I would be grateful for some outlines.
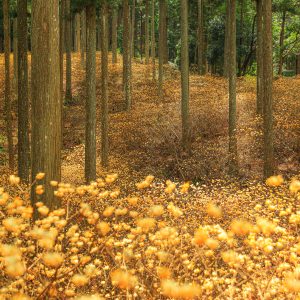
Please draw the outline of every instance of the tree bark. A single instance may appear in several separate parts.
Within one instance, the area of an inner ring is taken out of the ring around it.
[[[140,18],[140,24],[139,37],[140,47],[139,45],[140,50],[139,52],[140,54],[140,59],[142,64],[143,62],[144,46],[144,27],[143,16],[143,12],[141,8],[140,8],[139,12]]]
[[[61,0],[60,5],[60,25],[60,42],[59,46],[60,56],[60,81],[61,101],[61,123],[62,123],[61,127],[62,133],[61,132],[62,140],[61,146],[63,147],[64,126],[64,63],[65,43],[65,0]]]
[[[224,62],[223,73],[224,77],[228,78],[229,74],[229,61],[228,63],[229,57],[229,39],[230,15],[230,0],[226,0],[226,6],[225,25],[225,32],[224,51]]]
[[[181,90],[182,94],[181,99],[182,127],[182,144],[184,149],[188,151],[190,150],[190,139],[189,137],[190,133],[189,110],[189,53],[188,30],[188,0],[181,0]]]
[[[262,85],[264,90],[263,95],[263,103],[264,107],[263,111],[264,133],[264,177],[266,178],[273,175],[274,171],[274,156],[273,133],[273,99],[272,94],[273,72],[273,67],[272,52],[273,48],[272,33],[272,0],[263,0],[263,38],[262,36],[263,43],[263,78]]]
[[[17,33],[18,43],[18,63],[17,67],[18,77],[18,174],[21,179],[24,183],[29,183],[30,157],[29,130],[29,111],[28,88],[28,60],[27,53],[28,49],[27,38],[27,0],[18,0],[17,6],[18,22],[17,26],[18,28]]]
[[[144,0],[146,1],[145,10],[146,10],[145,13],[145,61],[148,66],[149,62],[149,0]]]
[[[32,181],[32,201],[34,206],[37,201],[41,201],[52,210],[57,207],[60,203],[53,193],[53,188],[50,184],[51,180],[60,181],[61,177],[61,173],[60,169],[61,163],[61,105],[60,82],[59,45],[59,0],[46,1],[32,0],[32,101]],[[35,189],[37,184],[45,184],[45,192],[41,197],[36,194]],[[40,171],[46,174],[44,180],[35,182],[35,177]]]
[[[112,63],[115,64],[117,63],[117,45],[118,35],[117,31],[118,27],[118,10],[115,8],[113,8],[112,17]]]
[[[167,5],[167,1],[165,0],[159,0],[160,8],[160,26],[161,42],[162,44],[159,46],[162,48],[162,52],[163,64],[167,64],[168,62],[169,57],[168,50],[168,42],[167,23],[167,12],[168,10]]]
[[[300,73],[300,54],[297,54],[296,57],[296,74],[299,75]]]
[[[102,16],[101,11],[100,9],[100,14],[98,19],[96,20],[98,21],[96,26],[97,36],[97,43],[96,50],[98,51],[102,51],[101,37],[102,25]]]
[[[256,4],[257,6],[257,46],[256,50],[257,70],[257,113],[260,115],[264,114],[263,113],[263,87],[262,83],[263,79],[263,66],[264,62],[263,57],[263,28],[262,7],[262,0],[257,0]]]
[[[71,13],[70,0],[65,0],[66,5],[65,9],[66,14],[65,19],[66,23],[65,24],[65,36],[66,42],[65,40],[66,48],[66,89],[65,98],[67,102],[72,102],[72,59],[71,54],[72,42],[71,21]]]
[[[165,31],[165,7],[166,5],[165,0],[159,0],[159,5],[160,3],[159,10],[159,43],[158,47],[159,65],[158,92],[160,100],[162,100],[163,94],[163,67],[165,60],[165,41],[164,39],[166,38]]]
[[[130,31],[131,45],[130,43],[131,51],[131,57],[134,58],[135,56],[135,32],[136,14],[136,0],[133,0],[132,4],[131,21]]]
[[[9,6],[9,0],[3,0],[3,17],[4,37],[4,41],[5,63],[5,109],[6,125],[6,129],[8,145],[9,165],[10,171],[14,171],[14,155],[13,134],[12,120],[11,107],[11,95],[10,91],[11,87],[10,78],[10,29]]]
[[[96,180],[96,9],[95,5],[90,5],[86,7],[86,42],[87,40],[86,49],[86,86],[87,90],[86,109],[86,130],[85,153],[85,178],[87,183]]]
[[[236,132],[237,128],[236,103],[236,0],[228,0],[229,8],[229,16],[228,39],[229,55],[228,59],[229,91],[229,174],[235,177],[238,173],[238,163],[237,140],[237,136]]]
[[[81,44],[80,32],[81,18],[80,13],[76,13],[75,18],[75,25],[76,23],[75,32],[75,42],[76,40],[75,45],[76,47],[75,48],[76,52],[80,52],[81,48],[80,42]]]
[[[244,9],[245,3],[244,5],[244,0],[240,0],[240,31],[239,46],[240,50],[242,48],[244,40],[243,38],[244,30]],[[239,55],[238,60],[238,76],[241,76],[242,74],[242,55]]]
[[[101,73],[102,83],[101,88],[102,86],[101,116],[101,163],[104,168],[108,167],[108,147],[109,143],[108,138],[108,11],[107,0],[102,4],[102,28],[101,32],[102,48],[102,69]]]
[[[204,32],[204,0],[198,0],[198,71],[200,75],[204,75],[206,70],[205,69],[205,41]]]
[[[14,75],[14,85],[13,83],[15,95],[19,94],[18,93],[18,54],[18,46],[17,31],[18,25],[17,21],[17,17],[16,16],[13,20],[13,51]]]
[[[129,11],[129,7],[128,0],[123,0],[123,33],[123,52],[124,50],[123,57],[123,76],[124,90],[126,109],[129,110],[131,109],[131,89],[130,60],[130,49],[131,51],[130,44],[130,24]]]
[[[286,15],[286,11],[285,9],[282,13],[281,31],[280,34],[280,41],[279,48],[280,46],[279,60],[278,75],[281,76],[282,76],[283,72],[283,57],[284,47],[285,31]]]
[[[83,69],[85,66],[85,61],[86,43],[86,12],[85,8],[84,8],[81,13],[81,64]]]
[[[151,5],[151,48],[152,66],[152,78],[154,82],[156,79],[156,67],[155,63],[156,53],[156,47],[155,28],[155,0],[152,0]]]

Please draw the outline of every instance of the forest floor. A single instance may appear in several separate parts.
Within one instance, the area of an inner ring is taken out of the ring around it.
[[[207,180],[225,178],[227,173],[228,133],[228,112],[227,83],[224,78],[218,77],[190,75],[191,145],[191,153],[187,153],[181,148],[180,89],[180,72],[167,65],[165,69],[164,96],[162,100],[158,100],[157,83],[152,81],[151,68],[137,59],[133,63],[132,99],[133,103],[132,110],[128,112],[124,110],[122,83],[122,66],[120,56],[117,65],[109,64],[109,99],[110,115],[109,119],[110,163],[109,172],[117,172],[131,179],[151,174],[164,180],[166,178],[197,182],[207,182]],[[300,110],[300,77],[295,78],[281,78],[274,81],[275,131],[275,155],[279,173],[286,175],[293,175],[300,169],[300,124],[299,120]],[[246,77],[238,79],[237,86],[238,144],[240,179],[261,179],[263,162],[262,143],[262,120],[256,115],[256,78]],[[72,54],[72,78],[73,102],[64,107],[65,123],[63,142],[63,180],[79,184],[84,178],[85,95],[85,77],[79,54]],[[97,130],[98,158],[100,154],[101,72],[99,65],[100,57],[98,52],[97,57]],[[5,125],[4,118],[0,119],[0,143],[5,149]],[[3,100],[4,88],[4,80],[0,84],[0,96]],[[97,175],[105,173],[101,168],[99,159],[98,160]],[[3,150],[0,154],[0,165],[6,158]],[[13,114],[16,129],[16,104]],[[3,69],[3,57],[0,57],[0,69]],[[17,143],[17,131],[13,138]],[[3,105],[1,105],[1,113],[3,116]]]
[[[165,68],[164,96],[162,100],[158,100],[157,84],[151,80],[151,68],[137,60],[133,63],[132,101],[133,105],[131,112],[124,111],[124,105],[122,87],[122,65],[119,57],[119,63],[109,68],[110,141],[110,171],[126,174],[131,178],[135,173],[138,178],[147,174],[152,174],[158,177],[203,182],[208,179],[225,178],[227,170],[228,136],[228,110],[227,83],[224,78],[218,77],[190,75],[190,101],[192,150],[190,155],[183,151],[180,143],[181,135],[180,102],[181,98],[180,83],[180,73],[169,66]],[[300,78],[281,78],[274,81],[275,132],[275,155],[279,173],[292,174],[300,170],[300,125],[299,121],[300,109]],[[263,162],[262,143],[262,120],[256,116],[256,79],[247,77],[238,79],[237,88],[238,144],[240,175],[242,179],[261,179]],[[73,55],[73,86],[74,104],[65,108],[66,121],[64,139],[65,152],[64,179],[81,182],[83,178],[84,166],[84,126],[85,122],[84,101],[85,97],[84,78],[79,56]],[[100,136],[101,74],[99,66],[97,69],[98,137]],[[102,173],[99,160],[98,173]],[[98,139],[98,150],[101,143]],[[100,56],[96,59],[99,63]]]
[[[195,282],[201,285],[201,299],[294,299],[300,290],[300,270],[295,268],[300,261],[300,248],[299,231],[300,217],[299,197],[292,193],[300,190],[300,182],[296,181],[290,186],[290,177],[299,178],[300,156],[300,78],[281,78],[274,81],[275,130],[275,153],[278,170],[286,179],[284,184],[280,177],[274,177],[268,185],[262,183],[262,120],[256,116],[256,83],[254,77],[239,78],[237,84],[238,132],[238,143],[240,174],[239,178],[231,179],[227,177],[228,115],[227,81],[219,77],[190,75],[190,100],[192,148],[191,154],[184,152],[180,144],[181,131],[180,112],[180,73],[169,66],[165,66],[164,98],[160,101],[157,96],[157,86],[151,79],[151,71],[137,59],[133,65],[133,106],[130,112],[124,111],[122,84],[122,65],[119,56],[119,64],[109,66],[110,148],[110,170],[103,170],[98,160],[97,174],[102,179],[109,173],[119,173],[118,181],[103,186],[100,179],[98,187],[92,186],[75,189],[62,185],[64,205],[74,218],[69,218],[71,224],[80,225],[78,236],[85,242],[89,236],[88,247],[78,246],[77,242],[71,242],[68,250],[77,253],[73,246],[81,248],[79,257],[92,256],[93,264],[99,257],[107,266],[100,268],[101,278],[89,277],[90,283],[81,290],[77,288],[75,292],[84,293],[97,292],[109,299],[165,299],[162,293],[173,298],[194,299],[193,293],[199,295],[199,290],[190,286],[181,288],[174,282],[164,281],[172,272],[175,281],[183,282]],[[65,120],[62,171],[63,181],[78,187],[84,183],[85,81],[79,55],[73,54],[73,101],[64,107]],[[11,201],[18,200],[20,191],[10,183],[4,166],[7,162],[4,118],[0,118],[0,182],[12,197]],[[121,291],[110,280],[111,270],[124,269],[125,263],[125,281],[130,284],[127,268],[138,277],[139,287],[130,297],[128,290]],[[97,53],[97,144],[98,158],[100,149],[101,79],[99,63],[100,57]],[[68,289],[73,272],[68,272],[60,290],[50,289],[49,293],[56,293],[54,299],[66,299],[66,294],[75,295]],[[84,207],[100,215],[101,225],[109,229],[108,237],[89,218],[86,223]],[[42,281],[26,279],[23,291],[34,298]],[[140,182],[149,174],[154,175],[156,180],[143,182],[147,189],[137,188],[136,183]],[[3,116],[4,80],[0,80],[0,112]],[[178,182],[191,181],[188,192],[184,192]],[[40,274],[44,266],[40,263],[32,268],[33,274]],[[73,262],[65,259],[66,270],[73,270]],[[0,57],[0,70],[3,75],[3,57]],[[13,114],[16,129],[16,104]],[[167,178],[173,180],[176,184],[166,183]],[[85,269],[79,265],[79,272],[84,273]],[[95,246],[95,255],[90,251]],[[28,261],[33,258],[29,252]],[[125,256],[119,263],[120,255]],[[291,276],[287,271],[295,271]],[[167,254],[167,260],[161,258]]]

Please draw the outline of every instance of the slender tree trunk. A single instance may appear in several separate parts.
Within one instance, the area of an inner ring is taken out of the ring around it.
[[[80,52],[81,48],[81,44],[80,46],[81,40],[80,33],[81,17],[79,13],[76,13],[75,17],[76,31],[75,30],[76,38],[76,52]]]
[[[223,73],[224,77],[228,78],[229,70],[229,61],[228,63],[229,57],[229,31],[230,23],[229,25],[230,19],[230,8],[229,3],[230,5],[230,0],[226,0],[226,6],[225,25],[225,32],[224,51],[224,64]]]
[[[17,6],[18,22],[17,26],[18,28],[17,34],[18,42],[18,63],[17,67],[18,77],[18,174],[22,181],[29,184],[30,156],[29,131],[29,112],[28,89],[28,60],[27,53],[28,49],[27,40],[27,0],[18,0]]]
[[[115,8],[114,7],[112,14],[112,63],[115,64],[117,63],[117,43],[118,35],[117,31],[118,27],[118,10]]]
[[[130,33],[131,39],[131,45],[130,43],[131,51],[131,57],[134,58],[135,56],[135,32],[136,14],[136,0],[132,0],[132,5],[131,22],[131,28],[130,26],[131,31]]]
[[[297,54],[296,57],[296,74],[299,75],[300,73],[300,54]]]
[[[244,24],[244,7],[245,5],[244,0],[240,0],[240,32],[239,45],[239,49],[241,49],[243,45]],[[242,57],[241,53],[238,57],[238,76],[241,76],[242,74]]]
[[[72,100],[72,59],[71,54],[72,42],[71,21],[71,15],[70,0],[65,0],[66,2],[66,22],[65,26],[66,50],[66,91],[65,98],[67,102],[71,102]]]
[[[236,104],[236,0],[228,0],[230,15],[228,33],[228,37],[229,55],[228,59],[229,83],[229,175],[238,175],[238,164],[237,141],[237,136],[236,131],[237,127]]]
[[[144,28],[143,19],[143,12],[141,8],[140,7],[139,13],[140,11],[140,27],[139,25],[140,29],[139,35],[140,49],[140,58],[142,64],[143,62],[144,45],[144,35],[143,28],[144,30],[143,26]]]
[[[84,8],[81,13],[81,64],[83,69],[85,66],[85,61],[86,43],[86,12],[85,8]]]
[[[98,51],[102,51],[101,37],[102,25],[102,16],[101,11],[99,17],[97,20],[98,21],[96,26],[97,30],[97,43],[96,50]]]
[[[280,46],[279,44],[280,49],[279,58],[279,62],[278,75],[281,76],[282,76],[283,70],[283,57],[284,47],[285,31],[286,15],[286,11],[285,9],[282,13],[281,31],[280,34]]]
[[[146,10],[145,15],[145,59],[147,66],[149,63],[149,0],[146,0],[146,4],[145,9]]]
[[[0,53],[3,53],[4,51],[4,46],[3,37],[4,36],[0,35]]]
[[[167,1],[165,0],[159,0],[160,6],[160,34],[162,35],[161,42],[162,42],[161,46],[162,50],[163,64],[167,64],[168,62],[169,57],[168,50],[168,43],[167,24],[167,12],[168,10],[167,5]]]
[[[87,90],[86,109],[86,130],[85,153],[85,178],[87,183],[96,180],[96,9],[95,5],[90,5],[86,7],[86,36],[87,40],[86,49],[86,86]]]
[[[158,47],[159,65],[159,70],[158,87],[158,91],[160,100],[162,100],[163,94],[163,66],[165,58],[165,40],[164,42],[165,36],[165,0],[159,0],[160,5],[159,8],[159,43]]]
[[[17,29],[18,25],[17,20],[17,18],[14,18],[13,21],[13,54],[14,72],[14,91],[16,96],[18,93],[18,66],[18,48]]]
[[[155,0],[152,0],[151,5],[151,48],[152,66],[152,78],[154,82],[156,79],[156,68],[155,64],[156,52],[156,48],[155,29]]]
[[[273,67],[272,52],[273,48],[272,33],[272,0],[264,0],[263,3],[263,60],[264,61],[263,68],[263,79],[262,83],[264,91],[263,94],[263,102],[264,108],[263,112],[264,126],[264,177],[266,178],[274,174],[274,156],[273,133],[273,99],[272,94],[273,72]]]
[[[63,147],[64,126],[64,63],[65,43],[65,0],[61,0],[60,5],[60,33],[60,42],[59,46],[60,56],[60,81],[61,101],[61,122],[62,122],[61,126],[62,134],[61,132],[62,140],[61,146]]]
[[[188,0],[181,0],[181,88],[182,94],[181,98],[182,128],[182,142],[183,148],[189,151],[190,149],[190,140],[189,136],[190,132],[189,111],[189,53],[188,30]]]
[[[248,67],[251,64],[249,63],[253,63],[253,54],[254,54],[256,49],[255,46],[255,38],[256,22],[257,24],[256,19],[257,15],[254,15],[252,23],[251,40],[249,48],[247,55],[245,55],[244,61],[242,65],[242,71],[241,75],[244,76],[246,75]]]
[[[10,82],[10,30],[9,7],[9,0],[3,0],[3,17],[4,37],[4,41],[5,63],[5,105],[6,127],[8,145],[9,163],[9,168],[13,173],[14,167],[14,154],[13,135],[12,120],[11,107]]]
[[[129,11],[129,7],[128,0],[123,0],[123,52],[124,50],[123,57],[123,74],[124,90],[126,109],[130,111],[131,105],[131,91],[130,64],[130,32],[130,24]]]
[[[257,6],[257,46],[256,50],[257,70],[257,113],[260,115],[264,114],[263,113],[263,98],[264,100],[263,91],[263,83],[262,85],[263,77],[263,66],[264,62],[263,57],[263,28],[262,7],[262,1],[264,0],[257,0],[256,4]]]
[[[75,48],[76,47],[75,42],[76,44],[75,37],[76,39],[75,32],[75,20],[74,15],[71,11],[71,7],[70,10],[70,20],[71,36],[71,52],[75,52],[76,51]],[[70,1],[70,7],[71,5],[71,0]]]
[[[44,181],[39,181],[32,186],[32,199],[33,205],[41,199],[51,210],[61,204],[53,194],[53,188],[50,184],[51,180],[60,181],[61,177],[60,164],[61,166],[61,105],[60,82],[59,45],[59,0],[46,1],[34,0],[32,2],[32,159],[32,180],[34,183],[36,174],[43,171],[46,175]],[[41,198],[35,192],[36,184],[45,184],[45,192]]]
[[[204,0],[198,0],[198,71],[200,75],[204,75],[206,70],[205,69],[205,46],[204,27]]]
[[[101,33],[102,47],[102,69],[101,73],[102,83],[101,119],[101,162],[103,167],[108,167],[108,143],[109,145],[108,138],[108,11],[107,0],[102,4],[102,29]]]

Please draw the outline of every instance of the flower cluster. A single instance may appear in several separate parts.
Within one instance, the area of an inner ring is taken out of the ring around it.
[[[15,176],[10,176],[7,188],[0,188],[0,282],[0,299],[125,299],[160,299],[164,297],[175,299],[255,299],[297,299],[300,295],[300,240],[298,235],[300,223],[300,182],[295,177],[288,186],[280,176],[271,177],[266,181],[266,185],[254,184],[245,192],[228,193],[225,188],[207,193],[189,183],[181,184],[169,181],[164,184],[154,184],[154,177],[150,176],[136,185],[136,192],[128,194],[118,186],[118,176],[114,174],[97,180],[89,185],[76,187],[69,184],[51,182],[63,206],[51,211],[42,200],[31,206],[28,192],[18,187],[21,181]],[[247,199],[248,211],[239,210],[238,206]],[[231,213],[226,201],[236,201],[236,206]],[[39,196],[44,189],[43,184],[36,191]],[[45,177],[41,172],[37,177],[38,182]],[[33,210],[37,211],[38,218],[33,220]],[[227,200],[221,203],[220,197]],[[248,203],[256,197],[257,201]]]

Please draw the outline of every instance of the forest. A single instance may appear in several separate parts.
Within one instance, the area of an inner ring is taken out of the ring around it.
[[[0,0],[0,300],[61,299],[89,300],[188,299],[281,299],[300,300],[300,0]]]

